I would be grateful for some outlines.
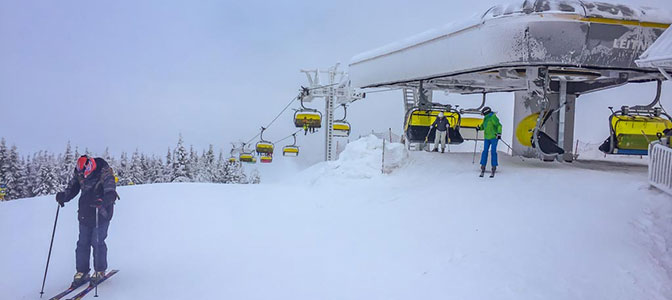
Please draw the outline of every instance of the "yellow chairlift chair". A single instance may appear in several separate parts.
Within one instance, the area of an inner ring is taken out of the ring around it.
[[[291,136],[293,136],[294,140],[293,144],[284,146],[283,149],[283,156],[294,157],[298,156],[299,154],[299,148],[296,144],[296,133],[295,133]]]
[[[445,117],[449,120],[450,127],[448,130],[448,136],[450,139],[450,144],[461,144],[464,140],[459,131],[460,122],[461,118],[460,113],[449,105],[445,106],[434,105],[428,108],[420,107],[413,107],[407,111],[404,124],[404,133],[409,146],[413,143],[420,143],[433,142],[435,137],[435,130],[430,131],[430,127],[437,117],[440,112],[443,112]]]
[[[260,137],[260,141],[256,143],[256,147],[255,148],[256,152],[260,155],[272,155],[274,151],[274,145],[272,142],[264,140],[263,137],[263,132],[264,132],[266,128],[262,127],[261,130]]]
[[[626,106],[622,106],[620,110],[614,112],[612,107],[608,107],[612,112],[609,121],[610,136],[603,143],[598,149],[606,154],[635,155],[648,155],[648,150],[650,142],[657,140],[664,135],[663,131],[667,129],[672,129],[672,118],[663,110],[662,106],[656,106],[660,101],[662,81],[657,80],[657,92],[653,102],[647,105],[639,105],[630,107]]]
[[[348,137],[351,131],[351,127],[349,122],[346,121],[347,113],[347,108],[346,104],[342,104],[344,111],[344,115],[342,119],[336,120],[333,123],[333,136],[338,137]]]
[[[254,164],[255,162],[256,164],[256,158],[253,151],[246,151],[245,147],[245,143],[243,143],[240,149],[239,156],[238,158],[241,162]]]
[[[313,131],[313,130],[321,127],[322,114],[318,110],[304,107],[303,100],[301,96],[300,100],[301,105],[301,109],[296,110],[294,117],[294,123],[297,128],[301,128],[307,131]]]

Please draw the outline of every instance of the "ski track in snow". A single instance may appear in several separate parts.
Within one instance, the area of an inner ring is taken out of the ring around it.
[[[573,164],[549,163],[500,155],[500,166],[496,178],[478,178],[478,164],[471,164],[472,153],[406,152],[401,144],[386,145],[386,174],[380,174],[382,142],[372,136],[350,143],[337,162],[320,163],[280,182],[256,185],[164,184],[122,187],[108,239],[110,269],[120,269],[120,273],[99,287],[100,299],[548,299],[672,299],[672,197],[648,187],[645,168],[630,165],[625,173],[622,166],[601,162],[593,171],[589,162]],[[53,195],[0,203],[0,299],[38,299],[56,206]],[[75,200],[61,210],[44,297],[58,293],[68,285],[74,272],[74,250],[77,234]]]

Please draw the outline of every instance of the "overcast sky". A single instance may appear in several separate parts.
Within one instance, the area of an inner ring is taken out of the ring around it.
[[[201,149],[211,144],[228,152],[232,141],[247,140],[274,117],[306,82],[300,68],[326,68],[340,61],[345,68],[351,56],[485,10],[501,0],[449,1],[178,1],[2,1],[0,8],[0,134],[26,154],[38,150],[63,151],[66,142],[101,153],[107,145],[114,154],[139,148],[145,152],[163,155],[168,147],[173,147],[180,132],[187,143]],[[640,84],[580,97],[577,118],[577,137],[597,141],[607,137],[607,106],[628,103],[647,103],[654,94],[654,84]],[[349,114],[355,136],[373,130],[380,131],[391,128],[399,134],[403,119],[401,92],[378,93],[352,105]],[[322,133],[307,137],[300,136],[303,154],[311,161],[322,158]],[[285,136],[293,130],[289,111],[267,133],[268,139],[275,140]],[[501,94],[491,97],[494,108],[505,112],[512,102],[513,94]],[[672,9],[672,0],[630,1],[626,2]],[[477,101],[473,98],[450,95],[447,99],[452,102]],[[666,92],[663,102],[671,106],[670,94]],[[323,110],[323,101],[319,100],[312,105]],[[672,91],[667,82],[665,92]],[[501,116],[506,122],[512,116]]]

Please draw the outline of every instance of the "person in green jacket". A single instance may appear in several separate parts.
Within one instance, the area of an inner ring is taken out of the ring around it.
[[[501,139],[502,126],[497,116],[492,112],[491,108],[486,106],[481,111],[484,116],[483,123],[476,129],[480,130],[484,130],[484,148],[481,157],[481,176],[483,176],[487,164],[489,147],[491,154],[492,175],[494,175],[497,166],[498,166],[497,149],[498,140]]]

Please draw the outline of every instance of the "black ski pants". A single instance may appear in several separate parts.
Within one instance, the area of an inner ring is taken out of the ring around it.
[[[76,268],[78,272],[88,273],[90,270],[90,262],[91,250],[93,247],[94,269],[96,271],[105,271],[107,268],[107,247],[105,242],[109,225],[109,221],[100,222],[98,228],[84,225],[80,221],[79,228],[79,238],[76,249]]]

